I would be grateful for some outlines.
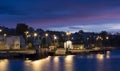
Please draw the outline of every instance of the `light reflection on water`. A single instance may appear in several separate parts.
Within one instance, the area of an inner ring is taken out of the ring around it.
[[[59,67],[60,63],[59,65],[59,58],[60,60],[59,56],[55,56],[53,60],[54,64],[53,65],[54,69],[53,67],[54,71],[59,71]]]
[[[7,59],[2,59],[4,60],[0,60],[0,71],[7,71],[8,67],[8,63],[9,63]]]
[[[109,59],[110,59],[110,51],[107,51],[106,54],[106,58]]]
[[[49,64],[49,61],[50,61],[50,57],[48,57],[44,59],[36,60],[34,61],[27,60],[25,61],[25,65],[26,67],[25,67],[25,71],[43,71],[43,69],[44,69],[44,71],[46,70],[47,71],[45,67],[48,67],[46,64]],[[28,62],[27,64],[26,62]],[[45,68],[45,69],[44,68]]]
[[[91,55],[87,55],[87,58],[90,59],[94,58],[94,55],[92,53]]]
[[[44,59],[32,61],[30,60],[26,60],[25,63],[25,71],[62,71],[60,70],[69,71],[73,71],[73,66],[74,68],[73,63],[74,63],[73,60],[74,55],[69,55],[67,56],[63,56],[64,57],[64,61],[63,62],[65,63],[61,64],[60,58],[61,56],[56,56],[52,57],[50,56]],[[64,65],[63,69],[60,69],[62,65],[63,67]]]
[[[96,57],[98,61],[103,61],[104,59],[104,54],[96,54]]]
[[[73,62],[74,55],[69,55],[65,57],[65,61],[64,68],[65,66],[65,71],[73,71],[73,69],[74,65],[73,67],[74,60]]]
[[[21,66],[22,64],[23,68],[23,69],[20,70],[25,71],[120,71],[119,67],[120,63],[120,53],[119,53],[116,55],[111,55],[111,52],[109,51],[107,51],[106,54],[96,54],[76,55],[59,56],[50,56],[46,58],[38,60],[33,61],[31,60],[23,60],[21,61],[17,60],[17,62],[12,60],[13,61],[5,59],[1,60],[0,61],[0,71],[15,71],[17,70],[13,68],[15,68],[14,65],[16,65],[16,63],[20,65],[17,66]],[[23,62],[23,64],[20,63]],[[9,66],[12,65],[13,65],[13,66]]]
[[[97,71],[103,71],[104,67],[103,69],[104,65],[104,54],[96,54],[97,62]]]

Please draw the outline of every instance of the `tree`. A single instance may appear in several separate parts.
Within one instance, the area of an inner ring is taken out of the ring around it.
[[[108,39],[105,37],[109,37],[109,35],[106,31],[102,31],[100,34],[100,35],[102,39],[101,42],[102,40],[102,46],[107,46],[108,44]]]
[[[103,37],[104,37],[108,35],[109,34],[105,31],[103,31],[99,34]]]
[[[85,32],[83,30],[79,30],[79,34],[80,32],[81,34]]]
[[[35,31],[33,27],[29,27],[28,30],[31,34],[32,33]]]
[[[18,25],[17,23],[16,30],[16,34],[19,35],[24,35],[27,30],[28,32],[28,26],[27,25],[23,23],[19,23]]]

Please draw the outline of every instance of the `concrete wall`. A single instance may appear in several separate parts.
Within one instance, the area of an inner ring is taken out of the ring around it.
[[[83,44],[74,44],[73,46],[74,48],[72,49],[85,49]]]

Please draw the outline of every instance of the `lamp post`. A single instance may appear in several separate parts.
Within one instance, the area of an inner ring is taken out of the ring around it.
[[[36,37],[39,35],[36,33],[34,33],[34,47],[36,44]]]
[[[67,46],[67,42],[70,38],[71,33],[70,32],[66,32],[67,39],[66,44],[66,48],[69,48]]]
[[[67,39],[66,44],[66,53],[68,53],[68,49],[69,49],[67,42],[68,44],[68,41],[70,38],[71,33],[70,32],[66,32]]]
[[[97,43],[99,47],[102,47],[102,43],[103,39],[101,36],[97,36],[96,41],[98,41],[98,43]]]
[[[24,34],[25,32],[25,37],[26,41],[25,39],[25,43],[27,46],[28,39],[29,35],[28,37],[29,31],[25,31]]]
[[[39,58],[40,54],[40,52],[39,47],[36,47],[37,45],[38,42],[39,44],[38,40],[38,36],[39,38],[38,33],[35,32],[34,35],[34,44],[36,52],[36,54]],[[36,40],[37,37],[37,42]]]
[[[2,29],[0,29],[0,34],[1,36]]]
[[[109,46],[109,36],[107,36],[105,37],[107,46]]]
[[[71,34],[70,32],[66,32],[67,38],[68,41]]]
[[[107,40],[110,38],[107,36],[106,39]]]
[[[2,35],[5,37],[8,35],[6,34]]]
[[[45,35],[46,41],[45,39],[46,42],[45,43],[47,48],[48,43],[47,45],[47,41],[48,33],[46,33]]]
[[[2,32],[2,29],[0,29],[0,32]]]
[[[57,40],[57,36],[55,34],[54,37],[54,47],[55,45],[55,41]]]
[[[5,49],[6,40],[6,36],[8,35],[4,33],[3,35],[4,39],[4,47]]]

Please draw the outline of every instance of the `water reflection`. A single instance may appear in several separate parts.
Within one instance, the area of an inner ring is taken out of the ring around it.
[[[110,59],[110,51],[107,51],[106,54],[106,58],[109,59]]]
[[[53,66],[54,71],[59,71],[59,67],[60,69],[59,64],[60,66],[59,58],[60,60],[59,56],[55,56],[53,60],[54,63]]]
[[[119,69],[120,62],[120,60],[119,62],[120,56],[118,56],[118,54],[117,57],[118,58],[112,58],[115,56],[117,55],[115,55],[112,55],[112,52],[108,51],[107,50],[106,54],[89,54],[79,55],[75,55],[59,56],[50,56],[44,59],[37,60],[33,61],[29,60],[28,59],[24,61],[25,66],[24,67],[24,71],[114,71],[114,67],[118,69]],[[6,71],[8,70],[4,70],[7,69],[5,67],[7,66],[2,67],[6,69],[1,70],[0,71]],[[1,62],[0,64],[1,66]],[[117,70],[119,71],[120,71],[120,70]],[[120,52],[119,54],[120,55]],[[117,63],[119,64],[116,64]]]
[[[43,71],[43,70],[45,66],[45,64],[48,64],[50,60],[50,57],[47,57],[47,58],[33,61],[29,60],[26,60],[24,63],[25,67],[25,71]],[[46,67],[47,67],[47,66],[46,65]]]
[[[89,55],[86,57],[89,59],[93,59],[94,55],[93,57],[93,54]]]
[[[97,57],[98,61],[103,61],[104,57],[104,54],[96,54],[96,59]]]
[[[65,57],[65,62],[64,67],[65,65],[65,71],[73,71],[74,63],[73,65],[74,62],[73,61],[74,55],[69,55]]]
[[[31,68],[31,62],[33,61],[29,60],[25,60],[24,64],[24,68],[25,70],[23,71],[32,71]]]
[[[0,60],[0,71],[8,71],[8,67],[9,61],[6,59],[2,60]]]
[[[104,54],[96,54],[97,62],[97,71],[103,71],[104,67],[103,69],[104,65],[104,61],[103,63],[104,59]]]
[[[59,61],[59,56],[55,56],[54,59],[54,63],[58,63]]]

